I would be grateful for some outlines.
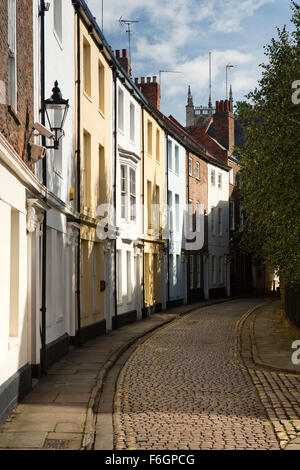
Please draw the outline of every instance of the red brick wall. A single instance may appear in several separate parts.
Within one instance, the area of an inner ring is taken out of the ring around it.
[[[9,111],[8,104],[8,91],[7,87],[8,79],[8,4],[7,0],[0,0],[0,80],[5,83],[6,93],[6,103],[0,103],[0,131],[23,160],[28,160],[28,139],[32,128],[33,120],[33,21],[32,0],[16,0],[17,30],[17,114],[15,115]]]
[[[149,101],[152,106],[159,110],[160,110],[160,86],[158,82],[157,84],[157,77],[153,77],[151,82],[151,77],[147,77],[146,83],[144,77],[141,78],[141,83],[139,83],[137,78],[135,79],[135,83],[140,90],[148,101]]]
[[[229,150],[232,150],[235,144],[234,135],[234,116],[232,112],[232,103],[228,100],[216,102],[216,112],[213,117],[213,122],[214,136],[217,141],[224,147]]]
[[[204,209],[207,210],[208,206],[207,194],[208,196],[207,187],[207,163],[192,153],[190,152],[186,158],[186,174],[189,175],[188,162],[188,157],[192,158],[193,162],[193,176],[188,176],[189,180],[189,196],[187,190],[187,204],[189,199],[193,199],[193,207],[196,211],[196,201],[198,201],[204,205]],[[196,162],[200,162],[200,180],[196,179]]]

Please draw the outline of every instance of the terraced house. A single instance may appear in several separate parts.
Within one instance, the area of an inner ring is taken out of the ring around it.
[[[1,255],[0,284],[2,307],[0,322],[0,421],[6,416],[20,398],[31,389],[32,379],[45,374],[50,365],[67,353],[70,345],[76,346],[123,325],[176,305],[230,294],[229,199],[229,183],[228,148],[199,125],[186,128],[173,118],[164,116],[160,110],[160,86],[156,77],[131,78],[131,65],[125,49],[113,52],[84,0],[23,1],[19,0],[0,0],[1,35],[0,116],[0,210],[1,217],[0,250]],[[212,129],[217,132],[218,109]]]
[[[74,42],[76,94],[76,137],[75,141],[77,189],[76,198],[76,203],[80,216],[80,237],[79,258],[77,262],[78,289],[77,310],[77,328],[80,341],[85,341],[104,332],[111,327],[111,319],[114,308],[112,300],[114,291],[112,273],[113,268],[114,250],[113,240],[97,236],[98,213],[102,217],[106,215],[100,210],[101,206],[112,205],[113,197],[112,128],[113,117],[112,100],[112,91],[113,87],[112,70],[109,63],[110,59],[110,54],[106,52],[107,46],[101,32],[84,2],[73,2],[75,14],[75,35]],[[110,223],[115,224],[113,214],[109,212]]]

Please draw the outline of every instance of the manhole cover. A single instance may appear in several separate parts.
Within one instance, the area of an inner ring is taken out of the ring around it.
[[[69,440],[57,439],[46,439],[44,443],[44,444],[43,448],[50,449],[55,449],[53,450],[62,449],[66,449],[68,445]]]

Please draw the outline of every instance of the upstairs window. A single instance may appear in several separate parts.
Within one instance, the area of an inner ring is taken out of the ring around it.
[[[159,163],[160,159],[160,132],[157,128],[156,135],[156,159]]]
[[[90,98],[91,96],[91,50],[89,42],[84,38],[83,43],[83,88],[86,93]]]
[[[135,107],[133,103],[131,101],[130,106],[130,139],[133,143],[135,140]]]
[[[169,169],[172,170],[173,168],[173,163],[172,146],[172,141],[168,139],[168,155]]]
[[[60,42],[62,42],[62,0],[54,0],[53,5],[54,25],[54,30]]]
[[[200,163],[198,162],[196,162],[196,179],[199,180],[200,180]]]
[[[234,172],[232,168],[231,167],[229,174],[230,184],[234,185],[232,184],[234,184]]]
[[[16,0],[8,0],[8,49],[9,47],[8,56],[8,103],[11,108],[17,113],[17,53],[16,16]]]
[[[211,186],[215,186],[215,170],[211,170]]]
[[[222,189],[222,174],[219,173],[218,176],[218,188],[221,189]]]
[[[121,132],[125,131],[124,130],[124,94],[120,87],[119,89],[118,92],[118,127]]]
[[[191,157],[189,157],[189,176],[193,176],[193,161]]]
[[[136,172],[134,169],[130,168],[130,219],[131,221],[135,221],[136,219]]]
[[[179,172],[179,148],[176,144],[175,146],[175,172],[178,176]]]
[[[125,165],[121,165],[121,217],[122,219],[126,219],[127,211],[127,184],[128,186],[127,179],[127,166]]]
[[[105,105],[104,107],[105,101],[105,90],[104,92],[105,86],[105,69],[101,62],[99,60],[98,71],[98,83],[99,103],[99,109],[103,114],[105,111]]]
[[[147,132],[148,152],[149,155],[152,155],[152,134],[153,130],[152,123],[151,121],[148,121],[147,126]]]

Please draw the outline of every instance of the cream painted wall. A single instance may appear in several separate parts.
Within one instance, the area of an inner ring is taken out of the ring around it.
[[[28,362],[27,347],[27,314],[26,310],[27,290],[27,243],[25,203],[26,199],[25,188],[7,170],[0,166],[0,218],[1,222],[0,239],[0,257],[1,261],[0,278],[1,311],[0,322],[0,385],[13,375]],[[16,245],[12,247],[11,224],[15,219],[13,231]],[[11,256],[15,257],[12,263]],[[12,317],[10,310],[12,304]],[[16,213],[12,217],[12,211]],[[12,331],[11,325],[15,325]]]
[[[105,243],[97,239],[96,228],[97,223],[96,212],[100,202],[107,204],[112,203],[112,166],[111,162],[112,156],[112,105],[111,101],[112,91],[112,71],[82,22],[80,26],[81,60],[81,126],[81,195],[83,195],[84,187],[84,178],[86,178],[86,184],[87,204],[83,205],[83,197],[81,197],[81,211],[84,215],[81,230],[82,255],[81,262],[81,281],[82,285],[81,298],[81,321],[82,327],[104,320],[106,316],[110,316],[109,305],[106,301],[107,296],[111,297],[108,282],[105,292],[99,292],[100,280],[107,280],[105,261]],[[90,89],[88,94],[84,87],[84,43],[88,46],[90,53]],[[99,82],[98,77],[99,65],[104,69],[104,90],[103,94],[104,104],[100,110],[99,103]],[[90,148],[86,151],[90,158],[85,163],[84,154],[85,142],[89,142]],[[93,306],[93,289],[97,290],[96,310]],[[99,162],[99,148],[103,149],[102,157],[104,161],[102,167]],[[84,134],[88,135],[88,140],[84,139]],[[86,174],[83,172],[86,167]]]
[[[164,265],[162,261],[162,243],[157,243],[159,240],[153,240],[148,230],[148,197],[147,182],[150,181],[151,183],[152,200],[155,201],[154,191],[156,185],[160,187],[160,204],[162,208],[164,204],[165,186],[165,138],[164,131],[146,110],[144,113],[144,133],[145,149],[144,166],[144,207],[142,221],[142,227],[141,231],[145,240],[145,293],[146,305],[151,305],[164,302],[162,287],[162,278],[164,271]],[[148,153],[148,125],[149,121],[152,125],[152,153]],[[160,161],[156,160],[156,131],[159,130],[159,147]],[[143,182],[141,178],[141,185],[142,187]],[[143,188],[141,187],[142,194]]]

